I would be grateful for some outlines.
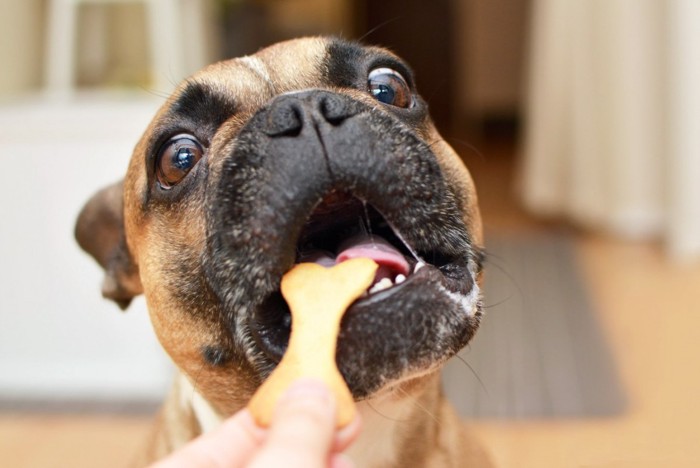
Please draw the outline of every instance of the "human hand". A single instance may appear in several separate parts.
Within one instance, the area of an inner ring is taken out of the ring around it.
[[[248,410],[243,409],[227,420],[216,430],[201,436],[154,465],[150,468],[263,468],[284,466],[290,468],[351,468],[351,462],[341,453],[356,439],[360,430],[359,415],[352,423],[340,430],[335,429],[335,416],[336,404],[332,394],[322,382],[308,379],[301,379],[293,384],[279,401],[270,427],[266,429],[257,426]]]

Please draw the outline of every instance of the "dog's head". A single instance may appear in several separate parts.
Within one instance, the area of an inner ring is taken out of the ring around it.
[[[338,366],[356,399],[367,398],[393,382],[430,374],[468,342],[478,326],[481,228],[475,193],[469,174],[450,146],[439,136],[429,117],[426,103],[417,95],[409,67],[392,53],[335,39],[309,38],[276,44],[252,56],[214,64],[182,83],[158,113],[136,147],[124,181],[97,194],[82,211],[77,228],[78,241],[107,269],[102,293],[125,307],[133,296],[144,292],[156,334],[174,361],[209,401],[225,414],[243,405],[284,354],[290,330],[289,311],[279,292],[281,276],[299,261],[331,263],[353,256],[371,256],[380,266],[376,285],[344,314],[337,352]]]

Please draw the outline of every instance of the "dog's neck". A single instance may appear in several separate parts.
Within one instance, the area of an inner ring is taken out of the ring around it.
[[[358,438],[346,453],[358,467],[370,467],[399,466],[401,455],[407,444],[411,443],[412,434],[420,434],[423,444],[428,440],[430,434],[434,434],[433,430],[422,431],[421,427],[427,424],[433,425],[437,420],[432,408],[427,408],[419,401],[420,397],[411,395],[402,390],[404,397],[396,398],[396,392],[387,392],[380,396],[358,403],[357,407],[362,419],[362,430]],[[178,383],[182,399],[180,403],[192,412],[202,433],[216,429],[224,419],[200,393],[194,388],[186,377],[180,376]],[[436,405],[434,411],[439,411]]]
[[[399,466],[398,461],[399,448],[403,445],[402,429],[411,424],[410,415],[413,408],[413,402],[408,399],[394,400],[387,397],[378,399],[360,402],[357,406],[362,418],[362,430],[358,438],[352,446],[348,449],[347,454],[358,467],[373,467]]]

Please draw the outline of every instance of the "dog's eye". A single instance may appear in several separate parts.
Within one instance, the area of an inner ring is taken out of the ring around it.
[[[161,187],[167,189],[172,187],[178,183],[185,177],[201,158],[203,154],[203,148],[194,137],[189,135],[179,135],[172,138],[163,146],[158,155],[156,166],[156,175]]]
[[[373,97],[382,103],[402,108],[410,108],[413,104],[413,98],[411,90],[403,76],[394,70],[387,68],[377,68],[370,72],[368,78],[368,90]]]

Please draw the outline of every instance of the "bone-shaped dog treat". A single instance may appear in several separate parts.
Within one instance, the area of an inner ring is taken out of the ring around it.
[[[378,266],[373,260],[366,258],[355,258],[328,268],[312,263],[298,264],[282,278],[281,291],[291,310],[292,328],[288,347],[280,363],[254,395],[249,404],[249,408],[257,423],[264,427],[269,426],[276,403],[292,382],[302,377],[316,378],[327,384],[334,395],[337,403],[336,427],[343,427],[352,421],[356,411],[352,396],[335,363],[336,344],[343,314],[353,301],[362,295],[373,281]]]

